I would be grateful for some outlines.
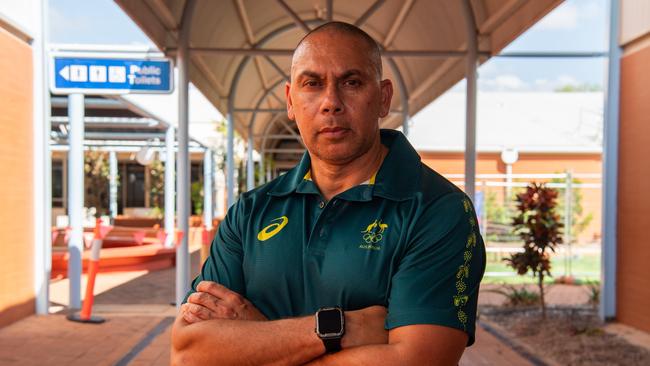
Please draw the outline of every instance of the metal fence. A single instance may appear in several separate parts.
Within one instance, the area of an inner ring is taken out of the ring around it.
[[[474,202],[482,234],[486,242],[488,262],[486,277],[509,277],[516,276],[515,271],[506,266],[502,259],[517,251],[522,251],[522,241],[513,233],[512,220],[517,211],[515,197],[533,182],[544,182],[546,186],[559,190],[556,210],[564,224],[563,233],[563,244],[556,253],[551,253],[553,276],[569,276],[588,279],[598,279],[600,272],[600,229],[602,176],[598,173],[575,173],[567,171],[562,173],[548,174],[478,174],[476,178],[476,193]],[[462,188],[463,174],[449,174],[445,177]]]

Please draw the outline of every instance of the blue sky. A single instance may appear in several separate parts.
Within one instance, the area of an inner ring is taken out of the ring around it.
[[[541,21],[535,25],[507,47],[505,51],[605,51],[607,42],[608,0],[567,0]],[[493,58],[479,68],[479,88],[483,91],[551,91],[566,84],[575,85],[587,84],[603,85],[606,64],[604,58],[588,59],[527,59]],[[49,0],[50,20],[50,40],[55,43],[148,44],[152,44],[144,34],[112,0]],[[462,82],[452,90],[462,90],[464,86]]]

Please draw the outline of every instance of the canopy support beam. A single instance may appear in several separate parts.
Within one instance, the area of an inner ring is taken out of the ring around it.
[[[84,153],[83,149],[84,129],[84,94],[69,94],[68,113],[70,123],[69,132],[68,173],[68,207],[69,225],[71,229],[68,244],[68,251],[69,305],[70,309],[81,309],[81,287],[82,257],[84,245],[83,240],[83,230],[84,184]]]
[[[193,55],[210,56],[208,55],[229,56],[283,56],[292,57],[294,49],[282,49],[260,48],[256,47],[248,48],[202,47],[191,47],[190,51]],[[405,57],[424,58],[443,59],[457,57],[461,58],[467,55],[468,51],[442,50],[384,50],[380,53],[385,57]],[[166,53],[173,54],[179,51],[175,48],[168,48]],[[492,55],[488,52],[479,52],[480,56],[484,56],[491,57]]]
[[[165,163],[164,184],[165,194],[164,198],[165,202],[164,219],[164,223],[166,236],[164,246],[171,249],[174,245],[175,221],[175,215],[176,205],[174,201],[176,190],[174,178],[175,174],[175,161],[176,157],[175,148],[175,132],[173,127],[169,126],[167,129],[165,139]]]
[[[464,17],[466,24],[467,47],[466,68],[466,123],[465,156],[465,192],[473,202],[475,195],[476,153],[476,126],[477,104],[477,72],[478,50],[477,29],[475,23],[474,16],[470,0],[463,0]]]
[[[616,316],[617,268],[617,224],[618,206],[617,202],[618,182],[618,162],[619,128],[620,68],[621,49],[618,43],[619,39],[620,0],[610,0],[609,49],[608,75],[606,91],[604,130],[603,163],[603,202],[601,266],[601,299],[599,311],[599,315],[602,320],[612,319]]]
[[[206,149],[204,156],[204,162],[203,164],[204,172],[203,176],[204,180],[204,190],[203,218],[205,229],[209,231],[212,230],[213,212],[213,207],[212,198],[214,190],[213,187],[213,156],[212,150]]]
[[[253,134],[252,125],[249,125],[248,131],[247,154],[247,190],[251,190],[255,187],[254,174],[253,148],[254,141]]]
[[[117,181],[118,171],[118,163],[117,154],[115,150],[110,150],[109,153],[109,211],[111,219],[112,220],[116,218],[118,213],[118,185]]]
[[[360,27],[366,22],[368,18],[374,14],[381,6],[385,1],[386,0],[377,0],[355,21],[354,24],[355,26]]]
[[[196,0],[187,0],[183,13],[179,33],[177,60],[178,76],[179,117],[178,122],[178,161],[177,186],[178,228],[183,234],[180,243],[176,243],[176,307],[179,308],[189,290],[190,278],[189,267],[190,263],[188,242],[189,234],[189,222],[191,197],[190,196],[190,183],[189,140],[189,68],[190,58],[189,45],[191,37],[191,20],[196,4]]]
[[[306,33],[310,32],[311,30],[307,24],[282,0],[277,0],[278,3],[283,9],[292,19],[296,25],[303,29]]]

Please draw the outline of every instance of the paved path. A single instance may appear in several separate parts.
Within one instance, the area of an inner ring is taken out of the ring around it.
[[[0,329],[0,365],[129,365],[136,366],[169,364],[169,355],[171,322],[175,314],[175,307],[170,305],[174,295],[174,268],[147,273],[143,272],[100,274],[97,280],[97,289],[102,292],[96,296],[94,314],[107,318],[106,322],[99,325],[81,324],[68,321],[62,313],[45,316],[32,316],[4,328]],[[460,364],[464,366],[479,365],[530,365],[527,361],[479,326],[475,345],[467,349]],[[550,291],[549,300],[560,303],[581,301],[583,289],[573,286],[559,286]],[[67,280],[62,280],[52,284],[53,311],[67,305]],[[493,304],[502,301],[500,295],[484,292],[480,296],[480,304]],[[192,273],[198,272],[198,251],[192,255]]]

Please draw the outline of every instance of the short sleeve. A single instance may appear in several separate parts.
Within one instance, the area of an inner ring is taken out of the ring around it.
[[[465,331],[469,335],[468,346],[474,343],[475,324],[480,281],[485,270],[485,247],[479,232],[476,216],[470,200],[462,193],[451,193],[424,207],[409,230],[407,248],[392,278],[386,328],[391,329],[401,326],[419,324],[433,324],[451,327]]]
[[[192,281],[191,288],[183,302],[186,302],[188,297],[196,291],[196,287],[200,282],[204,280],[216,282],[242,295],[245,295],[245,286],[242,266],[243,254],[241,232],[238,222],[238,212],[241,204],[241,200],[230,208],[226,216],[219,226],[217,232],[211,244],[209,256],[203,264],[200,274]]]

